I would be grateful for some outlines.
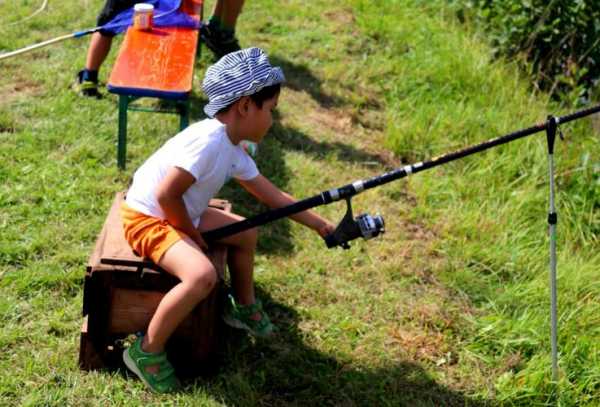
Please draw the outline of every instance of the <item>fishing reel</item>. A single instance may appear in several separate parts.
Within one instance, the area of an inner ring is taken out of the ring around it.
[[[382,216],[378,215],[372,216],[366,213],[359,215],[355,218],[353,216],[350,197],[346,199],[347,209],[346,213],[338,225],[333,233],[324,237],[326,243],[328,248],[340,246],[344,249],[351,248],[348,242],[357,238],[361,237],[367,240],[374,238],[385,231],[385,224]]]

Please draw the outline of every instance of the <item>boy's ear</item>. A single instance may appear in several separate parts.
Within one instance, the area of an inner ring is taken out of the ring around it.
[[[239,99],[239,100],[237,104],[238,113],[243,116],[247,116],[249,109],[249,105],[251,100],[249,96],[244,96]]]

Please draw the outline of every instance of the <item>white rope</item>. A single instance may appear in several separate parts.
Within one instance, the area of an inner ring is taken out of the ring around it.
[[[31,51],[38,48],[44,47],[51,44],[58,42],[63,41],[67,39],[74,38],[74,34],[64,35],[59,37],[39,43],[14,51],[2,54],[0,54],[0,60],[8,58]]]
[[[5,25],[7,27],[19,24],[30,19],[31,19],[43,11],[46,7],[48,3],[48,0],[44,0],[43,3],[39,9],[29,16],[15,22],[10,23]]]

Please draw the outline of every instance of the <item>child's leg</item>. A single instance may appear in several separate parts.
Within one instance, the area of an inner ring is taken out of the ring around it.
[[[227,0],[222,8],[220,16],[221,17],[221,21],[224,27],[230,30],[235,30],[237,19],[243,8],[244,0]]]
[[[90,42],[86,59],[85,69],[91,71],[97,72],[102,64],[106,58],[110,50],[112,42],[112,37],[103,35],[97,32],[92,35]]]
[[[257,242],[257,229],[253,228],[225,238],[220,241],[228,246],[228,264],[231,276],[233,290],[235,299],[239,304],[246,305],[255,303],[255,297],[253,280],[254,258]],[[214,208],[208,208],[202,216],[200,223],[199,230],[204,231],[210,230],[243,220],[244,218],[238,215],[227,212]]]
[[[217,0],[214,5],[213,11],[212,14],[212,18],[215,18],[220,22],[223,12],[223,0]]]
[[[142,345],[144,351],[153,353],[163,351],[168,339],[179,324],[203,298],[207,296],[215,285],[217,276],[213,264],[191,239],[187,238],[176,243],[165,252],[158,264],[169,273],[179,278],[181,282],[174,287],[164,296],[151,320]]]
[[[257,243],[257,229],[253,228],[219,240],[228,246],[228,263],[235,300],[228,309],[223,316],[225,323],[232,327],[246,330],[256,336],[265,337],[270,335],[276,329],[262,309],[261,303],[255,297],[253,277],[254,261],[254,255]],[[244,219],[240,216],[213,208],[208,208],[202,216],[199,229],[201,232],[221,227]]]

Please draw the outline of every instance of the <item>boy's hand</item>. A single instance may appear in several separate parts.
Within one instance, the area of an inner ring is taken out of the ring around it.
[[[335,231],[336,227],[331,223],[328,221],[324,220],[322,225],[318,227],[317,231],[320,235],[323,238],[331,234]]]

